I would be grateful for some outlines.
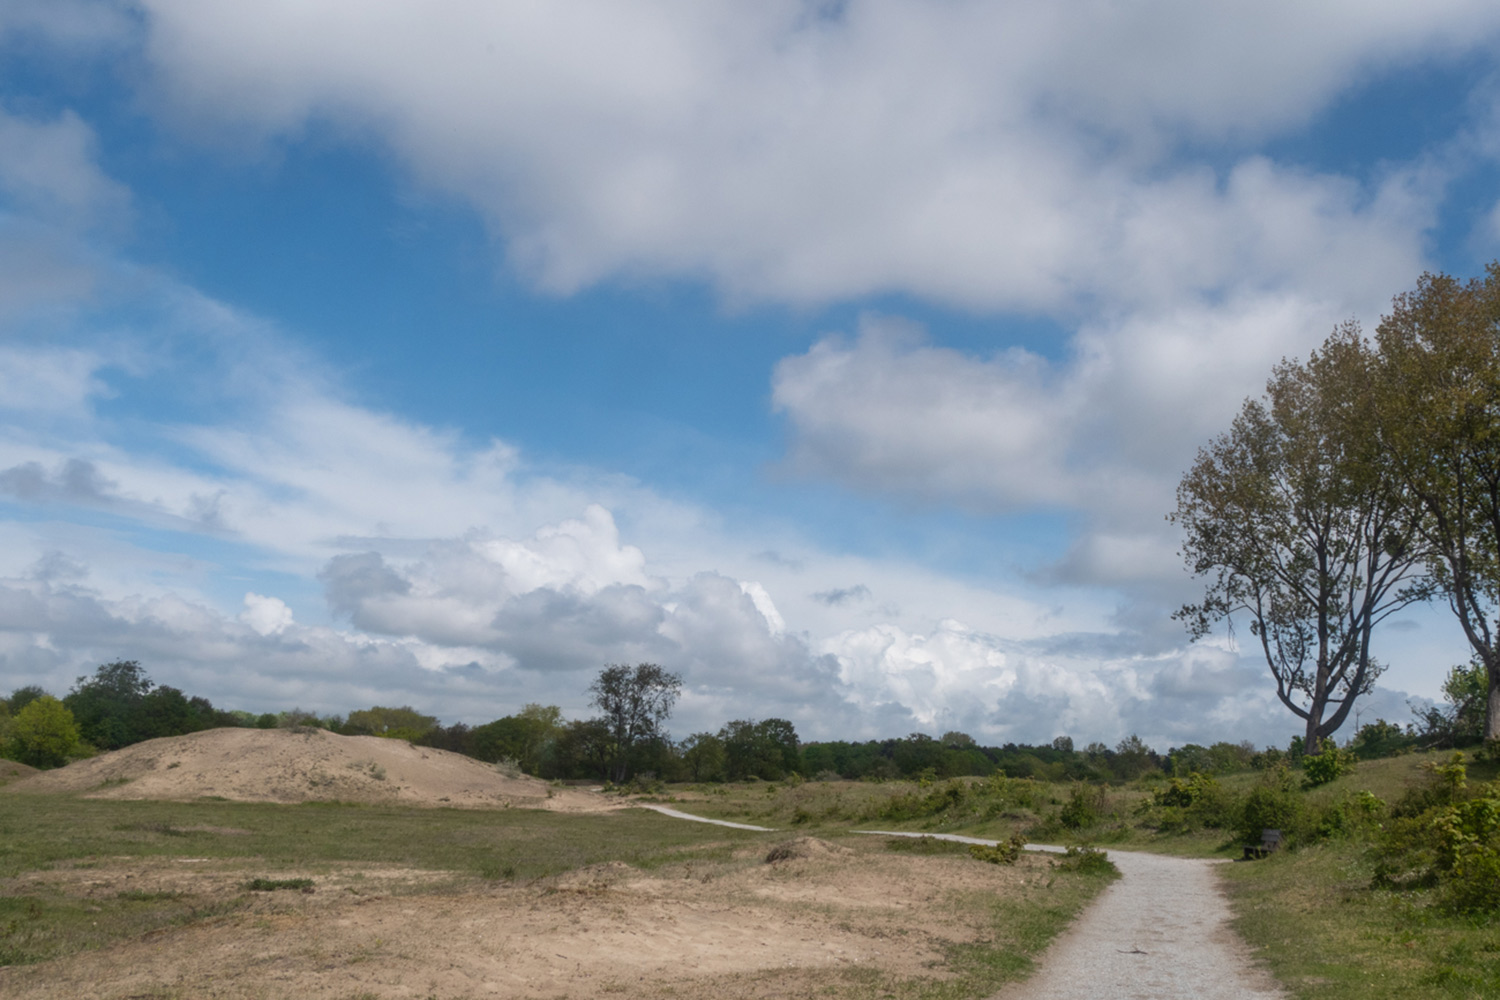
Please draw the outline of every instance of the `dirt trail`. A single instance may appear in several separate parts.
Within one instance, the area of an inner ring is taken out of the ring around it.
[[[1282,1000],[1287,996],[1270,975],[1254,964],[1248,948],[1230,926],[1231,913],[1212,868],[1217,862],[1112,850],[1107,853],[1122,874],[1039,959],[1041,971],[1030,979],[1006,988],[990,1000]],[[854,831],[883,836],[931,837],[963,843],[995,845],[996,841],[959,835],[880,831]],[[1029,851],[1060,852],[1064,849],[1050,845],[1026,844]]]
[[[992,1000],[1282,1000],[1286,995],[1269,975],[1254,964],[1248,948],[1229,926],[1230,912],[1213,871],[1214,862],[1110,850],[1109,855],[1123,873],[1041,957],[1039,974],[998,993]]]

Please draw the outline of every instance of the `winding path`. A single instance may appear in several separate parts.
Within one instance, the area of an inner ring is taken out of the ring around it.
[[[1230,910],[1212,869],[1219,862],[1112,850],[1107,853],[1122,873],[1041,956],[1037,975],[1006,988],[989,1000],[1285,1000],[1287,995],[1267,972],[1255,965],[1246,944],[1232,931]],[[962,843],[994,845],[996,841],[959,835],[884,831],[854,831],[862,834],[914,837],[928,836]],[[646,807],[675,818],[772,833],[768,828],[707,819],[653,804]],[[1061,847],[1027,844],[1027,850],[1061,852]]]
[[[1040,971],[1028,980],[1008,986],[990,1000],[1283,1000],[1286,994],[1268,973],[1256,966],[1245,943],[1231,930],[1229,908],[1212,869],[1219,862],[1112,850],[1108,852],[1123,877],[1108,887],[1039,959]],[[928,835],[964,843],[994,844],[994,841],[956,835]],[[923,836],[919,834],[882,831],[856,831],[889,836]],[[1055,846],[1027,844],[1027,850],[1062,851]]]

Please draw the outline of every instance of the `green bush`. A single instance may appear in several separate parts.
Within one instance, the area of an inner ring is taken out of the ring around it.
[[[14,760],[36,767],[45,768],[62,766],[78,751],[80,744],[79,730],[72,714],[62,702],[49,695],[44,695],[25,705],[11,722],[8,753]]]
[[[1085,846],[1068,848],[1061,860],[1053,862],[1053,867],[1061,870],[1074,871],[1086,874],[1105,875],[1117,878],[1120,874],[1119,869],[1103,850]]]
[[[1330,739],[1323,739],[1320,744],[1320,750],[1316,755],[1304,756],[1302,760],[1302,767],[1305,776],[1304,785],[1309,788],[1329,783],[1352,770],[1356,758],[1351,751],[1340,748]]]
[[[1012,865],[1017,861],[1026,842],[1025,838],[1018,834],[1006,841],[1002,841],[993,846],[975,844],[969,846],[969,852],[975,859],[989,863]]]
[[[1293,788],[1291,776],[1284,767],[1267,773],[1260,783],[1247,793],[1236,812],[1233,832],[1246,843],[1260,843],[1264,829],[1279,829],[1284,835],[1293,834],[1301,824],[1304,810],[1303,802]]]
[[[1058,813],[1058,821],[1066,828],[1075,832],[1097,824],[1103,818],[1104,792],[1103,787],[1095,788],[1082,783],[1076,783],[1071,790],[1069,799]]]
[[[1404,889],[1436,887],[1441,904],[1457,912],[1478,912],[1500,910],[1500,781],[1475,789],[1468,785],[1463,753],[1455,752],[1446,764],[1427,766],[1430,776],[1425,788],[1412,791],[1403,801],[1375,847],[1376,885]]]

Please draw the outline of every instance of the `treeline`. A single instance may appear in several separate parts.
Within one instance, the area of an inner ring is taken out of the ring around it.
[[[1255,749],[1250,743],[1190,744],[1159,753],[1133,735],[1112,748],[1097,742],[1076,750],[1072,738],[1062,736],[1045,745],[982,746],[966,733],[948,732],[937,738],[921,733],[885,740],[802,742],[790,720],[733,720],[716,732],[701,731],[675,741],[656,728],[623,749],[607,717],[564,722],[560,708],[530,703],[517,712],[481,725],[445,724],[412,708],[376,706],[339,715],[320,715],[298,709],[260,714],[216,708],[208,699],[153,683],[137,661],[118,661],[102,665],[60,699],[32,685],[0,699],[0,756],[43,768],[155,738],[181,735],[219,727],[281,728],[314,727],[343,735],[372,735],[455,752],[551,780],[602,780],[623,775],[650,780],[706,782],[783,779],[795,774],[808,778],[872,780],[1003,776],[1047,781],[1126,782],[1155,771],[1177,776],[1222,774],[1299,763],[1305,749],[1300,736],[1286,748]],[[1444,687],[1445,705],[1421,710],[1416,724],[1403,727],[1381,720],[1363,725],[1346,747],[1355,757],[1371,759],[1419,748],[1470,746],[1481,742],[1488,684],[1482,664],[1453,668]]]

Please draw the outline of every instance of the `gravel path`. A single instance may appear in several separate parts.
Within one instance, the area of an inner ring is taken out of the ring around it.
[[[1123,876],[1104,890],[1076,922],[1053,943],[1040,959],[1040,971],[1030,979],[1007,987],[989,1000],[1286,1000],[1287,995],[1268,973],[1254,964],[1247,946],[1232,930],[1230,909],[1212,868],[1218,862],[1112,850],[1107,852]],[[855,833],[887,836],[932,837],[964,843],[994,845],[997,841],[958,835],[868,830]],[[743,829],[769,831],[762,827],[706,819],[660,806],[645,806],[672,817]],[[1061,847],[1027,844],[1026,850],[1061,852]]]
[[[670,817],[729,828],[760,832],[778,832],[773,829],[764,827],[702,817],[683,812],[659,805],[642,803],[636,803],[639,807],[649,809]]]
[[[1214,862],[1110,850],[1109,855],[1123,873],[1041,957],[1039,974],[998,993],[992,1000],[1282,1000],[1286,995],[1268,974],[1253,964],[1248,948],[1229,926],[1230,912],[1213,871]]]

